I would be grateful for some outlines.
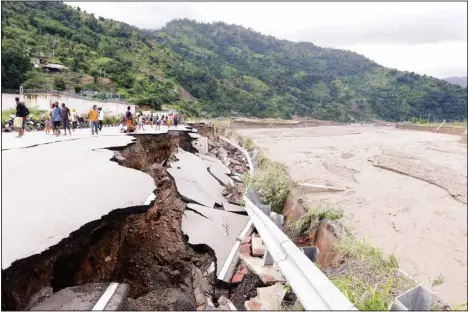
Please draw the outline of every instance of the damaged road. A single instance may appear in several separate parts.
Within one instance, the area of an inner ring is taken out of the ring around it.
[[[181,191],[174,172],[184,153],[193,156],[197,151],[192,143],[194,139],[185,131],[171,131],[164,134],[105,137],[78,144],[81,140],[57,143],[25,149],[12,150],[2,154],[10,158],[6,170],[8,179],[24,178],[27,173],[17,174],[21,166],[28,163],[26,170],[33,171],[36,178],[27,181],[25,190],[29,196],[19,195],[14,183],[4,192],[6,200],[3,204],[4,245],[2,279],[2,309],[13,310],[31,309],[39,306],[47,310],[47,298],[51,299],[62,290],[82,285],[115,282],[129,285],[128,297],[121,307],[128,310],[190,310],[212,308],[223,303],[218,309],[229,307],[229,299],[215,296],[216,272],[224,262],[231,247],[248,221],[248,217],[243,215],[241,206],[237,205],[235,195],[242,192],[233,183],[227,168],[223,168],[214,160],[198,156],[207,174],[204,181],[217,188],[215,192],[201,188],[212,201],[207,206],[197,207],[191,205],[199,202]],[[70,177],[62,184],[54,179],[48,184],[52,168],[60,168],[59,172],[71,172]],[[201,224],[199,219],[214,220],[210,228]],[[145,201],[154,190],[157,198],[145,205]],[[38,188],[36,179],[41,179],[42,186]],[[18,157],[22,162],[15,166]],[[212,239],[214,235],[217,240],[215,244]]]

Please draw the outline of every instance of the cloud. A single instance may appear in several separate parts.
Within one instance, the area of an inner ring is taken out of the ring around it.
[[[434,68],[450,68],[450,73],[466,73],[467,11],[466,3],[423,3],[407,2],[343,3],[333,2],[329,3],[297,2],[288,3],[276,2],[231,2],[227,3],[215,2],[191,2],[187,3],[177,2],[70,2],[74,6],[79,6],[90,13],[120,21],[146,29],[158,29],[173,19],[188,18],[203,22],[213,22],[218,21],[250,27],[262,33],[293,41],[309,41],[321,46],[349,49],[365,55],[386,66],[393,66],[399,69],[418,68],[418,72],[432,74],[438,72],[445,74],[445,70],[434,70]],[[405,53],[421,54],[423,58],[410,56]],[[455,42],[459,42],[455,45],[459,51],[452,51]],[[431,60],[425,64],[423,59]],[[424,50],[429,46],[432,50]]]

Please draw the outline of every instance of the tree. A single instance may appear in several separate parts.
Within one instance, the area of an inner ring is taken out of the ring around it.
[[[29,58],[21,52],[19,48],[15,47],[4,47],[2,50],[2,58],[1,62],[2,66],[2,87],[8,89],[19,89],[21,83],[25,80],[25,76],[26,72],[32,68],[32,65]]]

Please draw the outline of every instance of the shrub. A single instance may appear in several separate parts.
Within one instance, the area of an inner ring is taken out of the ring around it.
[[[319,224],[321,220],[326,219],[330,220],[335,221],[343,217],[343,210],[330,207],[326,206],[311,206],[307,208],[305,213],[297,219],[289,222],[289,228],[291,232],[294,236],[298,236],[302,234],[306,234],[311,232],[316,229]]]
[[[259,195],[262,201],[266,204],[271,205],[272,211],[279,213],[282,212],[284,203],[289,192],[293,185],[285,168],[283,165],[271,162],[265,166],[256,171],[252,175],[248,173],[245,175],[244,180],[248,187],[252,187]]]
[[[396,296],[417,285],[415,282],[406,276],[399,270],[397,262],[393,254],[386,258],[380,249],[364,241],[358,239],[352,236],[348,236],[340,242],[335,243],[333,249],[341,253],[344,258],[344,264],[339,268],[330,268],[324,271],[324,272],[330,279],[347,297],[359,310],[388,310],[390,304]]]
[[[243,137],[241,143],[242,141],[242,145],[245,149],[249,150],[252,150],[255,146],[253,141],[252,139],[248,137]]]
[[[117,116],[107,115],[105,115],[103,119],[103,124],[108,125],[113,125],[120,124],[122,122],[122,118]]]

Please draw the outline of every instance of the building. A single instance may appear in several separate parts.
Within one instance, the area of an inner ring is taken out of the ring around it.
[[[43,58],[32,58],[31,61],[33,63],[35,68],[39,68],[45,71],[52,72],[59,72],[68,70],[69,68],[63,65],[59,64],[57,64],[49,63],[47,59]]]

